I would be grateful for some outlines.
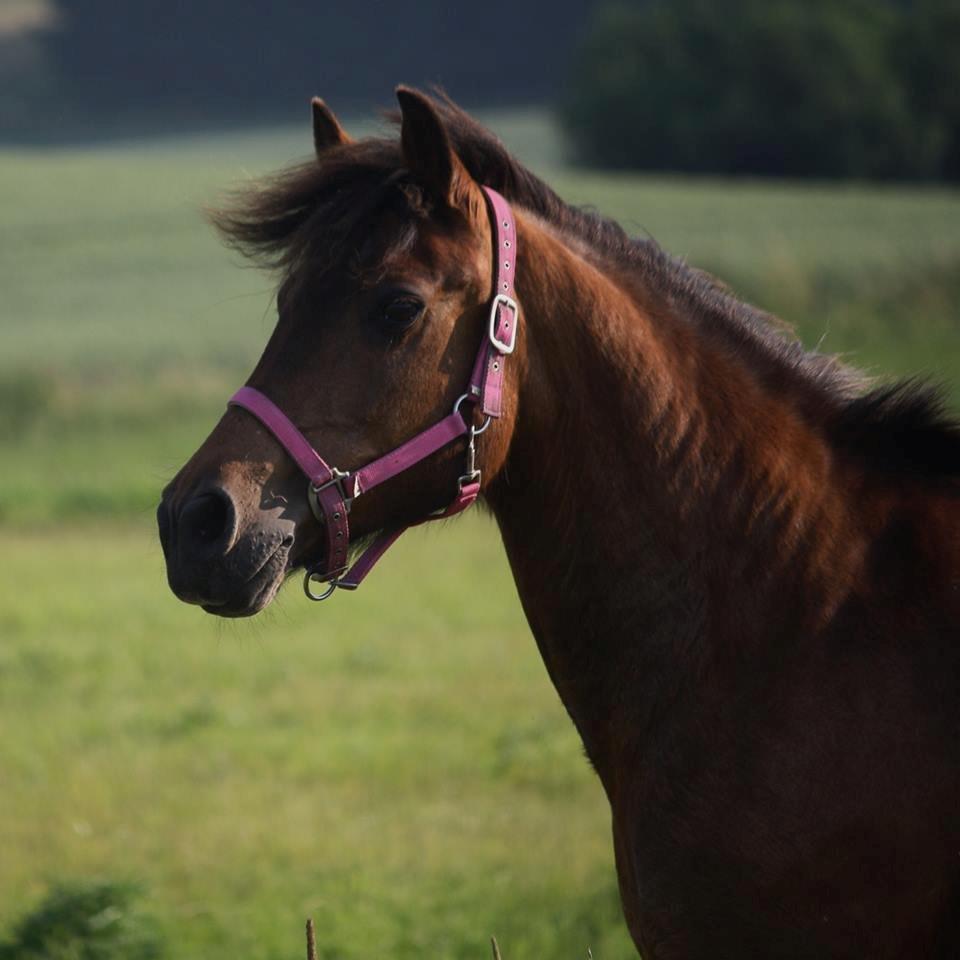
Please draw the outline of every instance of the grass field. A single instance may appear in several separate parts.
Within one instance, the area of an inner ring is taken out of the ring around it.
[[[360,592],[316,609],[292,590],[256,621],[225,624],[177,603],[167,591],[151,517],[160,487],[203,437],[270,332],[271,282],[222,251],[197,211],[230,181],[304,154],[310,132],[287,129],[70,151],[0,153],[0,558],[0,940],[57,880],[101,877],[138,880],[177,960],[278,960],[302,955],[302,920],[315,916],[323,957],[484,957],[488,935],[498,934],[506,959],[632,955],[619,915],[605,800],[541,666],[512,589],[493,525],[480,515],[408,537]],[[541,116],[496,117],[505,138],[571,200],[591,203],[732,283],[745,296],[795,322],[804,339],[880,373],[928,372],[947,381],[960,401],[960,193],[931,189],[717,182],[576,173],[563,168],[555,135]]]

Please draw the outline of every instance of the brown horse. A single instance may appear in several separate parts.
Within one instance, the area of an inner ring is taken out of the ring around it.
[[[945,416],[934,394],[916,384],[874,389],[834,359],[807,352],[763,314],[733,298],[722,286],[598,216],[569,207],[451,102],[400,89],[400,139],[351,140],[320,100],[313,105],[317,159],[268,181],[215,220],[231,242],[282,269],[277,326],[248,384],[275,402],[329,462],[352,469],[390,450],[447,415],[468,379],[490,308],[494,238],[481,184],[506,196],[516,216],[519,335],[503,380],[503,413],[476,442],[483,498],[497,520],[533,635],[609,798],[622,899],[629,928],[645,958],[908,958],[960,957],[960,425]],[[159,515],[170,584],[176,595],[223,616],[244,616],[265,607],[289,572],[315,562],[325,540],[305,496],[303,475],[282,446],[247,410],[233,406],[164,493]],[[450,503],[463,470],[466,439],[462,437],[352,503],[351,540],[398,528]]]

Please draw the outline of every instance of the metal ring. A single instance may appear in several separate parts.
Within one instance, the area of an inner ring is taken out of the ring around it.
[[[311,582],[316,576],[316,571],[307,571],[304,578],[303,585],[305,594],[310,600],[319,602],[328,598],[333,594],[339,585],[338,579],[333,579],[328,581],[316,580],[320,583],[327,582],[327,587],[323,593],[319,594],[315,594],[311,589]]]
[[[481,427],[477,428],[472,426],[469,427],[475,437],[483,433],[489,426],[493,418],[487,415],[484,422]],[[463,401],[471,398],[471,394],[465,393],[458,398],[453,407],[453,412],[457,413]]]

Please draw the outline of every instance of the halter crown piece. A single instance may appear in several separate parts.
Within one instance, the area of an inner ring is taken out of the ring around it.
[[[461,436],[467,435],[466,468],[458,483],[458,492],[452,503],[442,511],[428,515],[414,525],[455,515],[470,506],[479,495],[481,474],[475,465],[476,437],[501,415],[503,377],[506,357],[514,351],[520,315],[514,288],[517,242],[514,216],[508,202],[497,192],[484,185],[491,220],[494,255],[494,287],[486,333],[480,345],[466,392],[457,400],[450,414],[397,448],[360,468],[344,471],[329,466],[290,419],[266,395],[249,386],[240,387],[227,404],[244,408],[266,426],[308,478],[307,496],[310,507],[325,533],[325,551],[321,560],[307,568],[303,586],[310,600],[328,599],[338,587],[354,591],[387,550],[408,527],[381,533],[351,566],[347,560],[350,537],[348,516],[352,503],[365,492],[414,466]],[[473,424],[476,405],[485,417],[480,428]],[[313,583],[327,584],[320,594],[313,591]],[[461,411],[465,404],[470,410],[466,419]]]

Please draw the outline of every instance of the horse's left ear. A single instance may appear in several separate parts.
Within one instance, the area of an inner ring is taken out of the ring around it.
[[[401,110],[401,142],[404,159],[408,167],[424,184],[433,195],[453,207],[469,210],[476,204],[477,186],[454,150],[444,124],[430,99],[418,91],[402,86],[397,88],[396,94]]]
[[[328,147],[352,142],[352,138],[346,133],[333,113],[323,100],[318,97],[314,97],[311,102],[314,144],[316,152],[319,155]]]

